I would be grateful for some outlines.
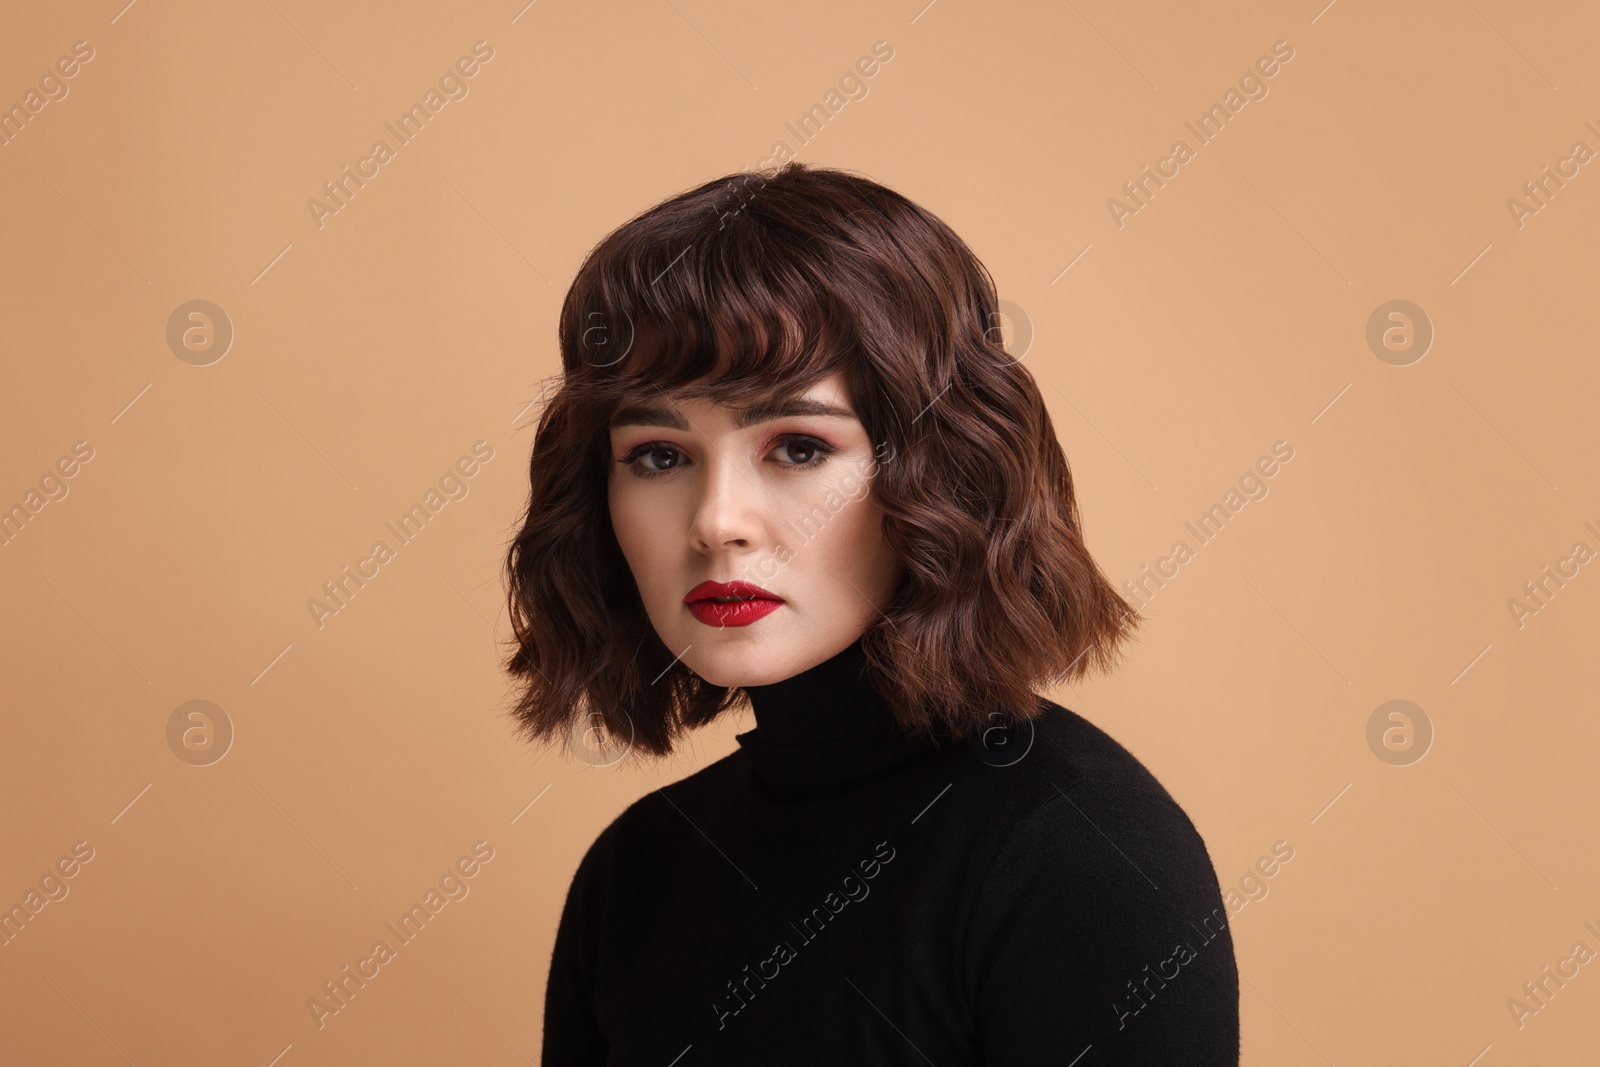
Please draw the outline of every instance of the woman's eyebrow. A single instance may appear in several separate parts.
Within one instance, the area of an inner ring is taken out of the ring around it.
[[[847,408],[801,397],[765,402],[761,402],[739,410],[734,422],[737,428],[743,428],[759,423],[792,416],[816,416],[855,420],[855,414]]]
[[[613,428],[625,426],[663,426],[683,430],[689,430],[688,422],[676,410],[654,405],[625,405],[618,408],[613,414],[608,425]]]
[[[790,416],[816,416],[856,420],[855,414],[848,409],[823,402],[799,397],[758,403],[739,410],[735,418],[736,427],[742,429],[755,424]],[[661,426],[683,430],[690,428],[686,419],[675,409],[657,405],[625,405],[618,408],[609,422],[609,427],[634,426]]]

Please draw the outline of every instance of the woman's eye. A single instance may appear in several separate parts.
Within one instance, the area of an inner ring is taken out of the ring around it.
[[[682,455],[678,450],[668,447],[656,447],[642,454],[644,459],[655,461],[644,463],[646,469],[655,470],[664,470],[678,466],[682,459]]]
[[[618,462],[630,468],[633,474],[640,477],[651,477],[665,474],[684,465],[689,460],[680,450],[670,445],[658,443],[646,443],[638,446],[625,456],[619,458]],[[801,436],[782,439],[774,446],[769,454],[776,457],[779,466],[791,469],[808,469],[819,466],[834,452],[833,447],[816,438]]]
[[[663,473],[677,466],[683,457],[678,450],[666,445],[642,445],[618,461],[635,469],[634,473],[643,476]]]
[[[806,442],[797,440],[790,440],[782,443],[778,446],[776,451],[787,454],[788,459],[797,465],[804,465],[810,460],[815,452],[815,448]]]
[[[778,444],[773,451],[777,453],[787,453],[788,462],[783,465],[797,467],[809,467],[819,465],[833,450],[822,442],[813,438],[799,437],[786,439]]]

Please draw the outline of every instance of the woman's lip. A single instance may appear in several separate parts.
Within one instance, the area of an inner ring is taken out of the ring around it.
[[[751,583],[736,580],[732,582],[705,581],[694,587],[684,598],[684,603],[690,604],[715,598],[731,598],[756,599],[783,602],[783,598]]]
[[[737,628],[751,625],[785,605],[782,600],[761,598],[749,598],[732,601],[708,600],[695,601],[687,605],[687,611],[704,625],[721,629]]]

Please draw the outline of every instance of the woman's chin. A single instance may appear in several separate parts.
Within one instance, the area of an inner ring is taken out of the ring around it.
[[[710,685],[722,688],[745,687],[773,684],[799,672],[786,668],[787,657],[776,657],[758,641],[740,642],[743,647],[736,648],[702,649],[698,647],[692,651],[703,654],[684,658],[693,672]]]

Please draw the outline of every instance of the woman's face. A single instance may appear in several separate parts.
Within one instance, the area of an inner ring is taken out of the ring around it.
[[[859,637],[899,582],[900,564],[882,538],[882,513],[868,491],[880,463],[893,458],[875,450],[848,397],[842,372],[819,382],[789,402],[738,409],[703,399],[671,401],[666,396],[617,409],[610,426],[609,506],[616,538],[635,578],[647,615],[662,640],[696,674],[715,686],[752,686],[782,681],[833,656]],[[730,589],[706,583],[742,583]]]

